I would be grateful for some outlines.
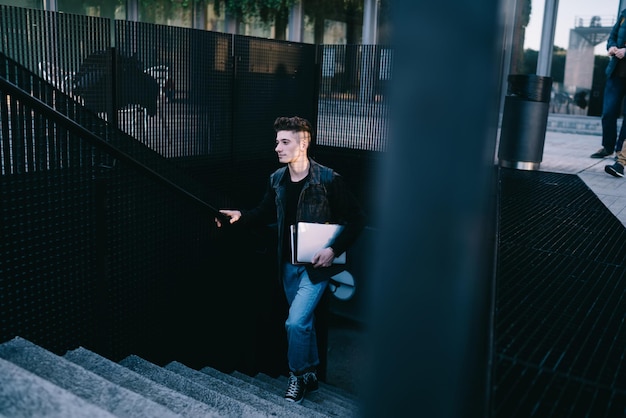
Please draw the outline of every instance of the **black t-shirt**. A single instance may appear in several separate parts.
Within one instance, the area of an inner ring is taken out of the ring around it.
[[[288,261],[290,258],[290,235],[289,226],[296,224],[298,201],[304,185],[309,176],[308,174],[305,178],[297,182],[293,182],[289,176],[286,178],[286,194],[285,217],[284,227],[287,229],[284,231],[283,254]]]

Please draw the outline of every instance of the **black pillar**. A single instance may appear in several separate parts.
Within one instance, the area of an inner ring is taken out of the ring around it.
[[[381,236],[372,249],[368,320],[372,360],[362,397],[364,416],[487,417],[489,397],[489,371],[495,223],[495,168],[494,161],[500,81],[499,65],[502,52],[498,0],[452,1],[442,2],[401,1],[394,4],[394,74],[391,89],[391,137],[388,153],[379,173],[380,179],[373,198],[377,200],[377,221]]]

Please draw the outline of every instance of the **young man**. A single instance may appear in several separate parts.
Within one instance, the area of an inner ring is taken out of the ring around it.
[[[275,150],[280,162],[287,165],[271,173],[265,195],[256,208],[249,210],[219,210],[230,218],[229,222],[250,225],[277,223],[279,274],[289,306],[288,318],[285,323],[288,345],[287,355],[290,374],[285,400],[300,403],[306,394],[319,388],[316,372],[319,361],[315,324],[314,311],[327,287],[330,278],[341,270],[341,266],[333,265],[333,260],[347,250],[354,242],[365,225],[365,216],[360,206],[339,174],[309,158],[308,150],[312,140],[312,125],[305,119],[296,116],[277,118],[274,123],[276,134]],[[343,224],[343,229],[328,247],[319,249],[309,265],[291,264],[289,226],[301,221],[306,222]],[[222,224],[216,219],[218,227]]]

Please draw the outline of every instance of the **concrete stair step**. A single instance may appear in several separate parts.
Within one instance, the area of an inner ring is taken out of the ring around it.
[[[358,404],[359,400],[358,396],[353,393],[349,392],[348,391],[326,383],[324,382],[320,382],[320,388],[329,391],[336,396],[352,404]]]
[[[264,411],[271,416],[281,418],[294,417],[294,410],[288,406],[294,405],[283,400],[281,403],[274,402],[248,391],[244,386],[245,382],[241,381],[237,384],[227,383],[222,380],[188,367],[178,362],[170,362],[165,368],[202,385],[213,388],[218,391],[242,402]]]
[[[158,383],[208,405],[220,415],[231,417],[269,417],[273,415],[265,410],[258,408],[219,392],[214,388],[205,386],[170,370],[160,367],[137,356],[131,355],[120,361],[120,364]]]
[[[253,377],[237,372],[226,374],[209,367],[197,371],[175,361],[161,367],[134,355],[129,356],[118,363],[82,347],[77,348],[59,356],[19,336],[0,345],[0,417],[35,416],[58,417],[171,417],[213,418],[224,417],[270,417],[279,418],[302,417],[320,418],[325,417],[356,417],[358,413],[357,400],[322,382],[317,392],[308,394],[301,404],[288,403],[282,398],[288,382],[285,376],[275,378],[262,374]]]
[[[0,417],[30,417],[43,416],[51,418],[81,418],[85,417],[96,418],[112,418],[116,416],[107,411],[40,377],[4,359],[0,359],[0,374],[2,382],[0,386]]]
[[[66,352],[63,357],[68,360],[106,379],[111,382],[141,395],[161,405],[165,406],[175,412],[186,417],[210,418],[222,416],[205,403],[198,401],[179,392],[171,389],[137,373],[125,367],[82,347]]]
[[[57,386],[119,417],[144,417],[149,418],[160,417],[181,417],[171,410],[136,393],[111,382],[84,368],[50,352],[20,337],[17,337],[0,345],[0,358],[7,360],[18,366],[31,372]]]
[[[318,405],[309,402],[308,408],[300,404],[286,402],[283,396],[285,388],[280,391],[275,390],[273,386],[268,389],[252,383],[248,381],[220,371],[210,367],[205,367],[199,371],[214,378],[219,379],[229,384],[238,386],[247,391],[279,405],[284,405],[292,411],[293,416],[326,417],[329,415],[322,412],[324,410],[318,411],[314,408]],[[251,378],[245,374],[246,378]]]
[[[343,417],[353,417],[358,415],[358,408],[355,404],[353,408],[348,408],[344,405],[338,403],[331,397],[326,396],[319,390],[316,392],[307,394],[301,405],[305,407],[330,416]],[[268,391],[279,393],[283,393],[287,387],[287,379],[283,382],[277,378],[273,378],[265,374],[261,373],[253,377],[244,374],[236,371],[231,374],[233,376],[258,386]]]

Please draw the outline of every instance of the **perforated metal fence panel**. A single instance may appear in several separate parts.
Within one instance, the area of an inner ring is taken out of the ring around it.
[[[124,354],[131,347],[139,347],[156,334],[155,319],[176,307],[174,300],[162,305],[169,282],[182,272],[192,272],[206,251],[204,245],[213,233],[208,229],[213,220],[204,208],[185,195],[192,190],[195,197],[204,195],[196,182],[148,147],[133,140],[75,102],[70,97],[11,60],[1,59],[0,75],[22,89],[38,103],[51,108],[49,113],[33,106],[2,88],[0,107],[2,182],[0,275],[2,322],[0,333],[3,339],[21,335],[54,350],[61,351],[79,342],[112,356]],[[103,139],[93,142],[78,134],[64,117]],[[118,157],[132,155],[131,160]]]
[[[95,232],[93,228],[94,214],[91,208],[93,200],[93,188],[90,168],[78,168],[52,170],[16,175],[0,176],[0,211],[2,217],[0,247],[0,310],[2,314],[0,322],[0,334],[4,339],[16,335],[24,335],[38,341],[45,341],[51,348],[58,349],[83,342],[87,344],[93,342],[96,307],[93,303],[96,280],[95,272],[96,258]]]
[[[622,359],[626,348],[626,332],[624,325],[626,308],[626,230],[580,178],[575,175],[501,169],[500,174],[500,221],[496,291],[495,361],[493,411],[494,417],[555,417],[572,416],[605,417],[623,416],[626,409],[626,367]]]
[[[385,151],[388,139],[388,128],[387,85],[391,79],[391,69],[393,65],[393,53],[391,48],[378,45],[320,45],[321,77],[320,82],[318,129],[318,144],[332,147],[372,151]]]
[[[72,75],[79,70],[80,65],[88,54],[94,51],[103,51],[111,47],[111,23],[110,19],[91,17],[0,5],[0,27],[2,31],[0,38],[0,51],[29,69],[60,89],[68,91],[71,89]]]
[[[157,85],[156,95],[146,97],[146,89],[132,79],[124,80],[129,74],[119,73],[116,81],[121,91],[131,92],[135,100],[127,99],[128,104],[119,103],[118,122],[120,128],[137,138],[165,157],[190,158],[230,152],[230,144],[232,117],[232,35],[126,21],[117,21],[116,26],[116,44],[120,57],[132,57],[140,63],[141,71],[153,78]],[[154,106],[154,112],[146,111],[146,106],[133,102],[145,99],[148,106]]]

